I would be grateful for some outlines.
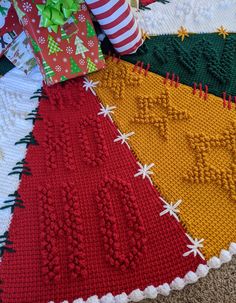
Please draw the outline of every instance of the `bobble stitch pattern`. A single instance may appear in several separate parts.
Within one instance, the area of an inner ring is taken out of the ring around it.
[[[69,125],[69,121],[64,119],[61,123],[61,140],[58,145],[59,149],[61,147],[63,153],[65,165],[69,170],[74,170],[75,168],[74,164],[74,160],[72,144],[71,135]]]
[[[103,236],[103,240],[107,261],[113,266],[123,271],[130,268],[133,268],[138,259],[142,256],[145,246],[146,240],[145,231],[134,195],[130,184],[118,178],[105,178],[98,191],[96,198],[96,202],[99,210],[100,224],[100,229]],[[130,251],[125,255],[121,250],[121,244],[119,241],[119,236],[115,216],[112,205],[111,191],[118,189],[119,197],[126,215],[129,239],[129,245]]]
[[[49,101],[51,105],[52,108],[56,110],[64,110],[67,108],[73,108],[73,110],[79,110],[86,98],[86,96],[84,90],[82,86],[82,80],[78,82],[78,81],[71,80],[52,87],[47,87],[46,90],[49,96],[50,96]]]
[[[50,171],[53,169],[57,168],[56,159],[56,146],[54,143],[54,131],[55,133],[54,125],[52,121],[46,121],[45,124],[45,141],[44,143],[45,149],[46,165],[48,170]]]
[[[61,271],[59,259],[59,252],[57,248],[56,238],[59,231],[59,229],[55,212],[54,213],[53,196],[50,187],[46,186],[47,187],[39,187],[38,191],[39,195],[39,221],[41,233],[40,234],[41,251],[42,261],[42,274],[44,277],[46,283],[51,282],[57,282],[60,278],[60,273]]]
[[[107,69],[103,77],[102,82],[102,87],[111,89],[113,93],[113,97],[118,100],[123,100],[124,98],[124,93],[127,86],[136,87],[140,86],[142,82],[142,78],[140,74],[134,74],[128,71],[126,66],[122,64],[118,64],[118,65],[110,69]]]
[[[181,111],[176,108],[176,107],[171,105],[170,100],[170,96],[168,91],[166,88],[158,97],[146,96],[140,96],[137,98],[139,110],[135,115],[131,121],[144,124],[150,124],[158,128],[160,136],[164,138],[164,139],[168,139],[168,128],[169,120],[180,121],[189,119],[190,115],[187,110]],[[164,109],[166,113],[159,117],[154,111],[156,106],[158,106]]]
[[[63,225],[64,232],[67,236],[68,266],[73,278],[77,278],[81,275],[84,277],[87,273],[85,269],[85,257],[84,252],[82,248],[83,238],[83,233],[81,215],[79,209],[79,197],[74,183],[66,183],[62,188],[62,201],[64,205],[64,219],[65,223]]]
[[[184,177],[185,180],[192,183],[201,184],[207,183],[214,182],[228,192],[232,200],[236,202],[236,183],[234,177],[236,173],[236,157],[235,159],[236,151],[235,143],[236,135],[236,122],[234,121],[226,131],[224,131],[222,135],[211,136],[207,136],[204,134],[194,134],[190,133],[188,137],[191,148],[195,149],[196,155],[196,164]],[[233,158],[232,162],[229,168],[218,168],[208,164],[208,154],[211,149],[216,147],[218,148],[220,147],[231,151]]]
[[[93,116],[88,116],[88,117],[84,119],[80,122],[80,126],[78,129],[78,137],[80,144],[84,162],[89,165],[95,167],[100,165],[103,164],[108,154],[108,151],[106,146],[105,141],[104,135],[102,130],[101,119],[97,117],[94,118]],[[89,128],[90,128],[92,135],[93,133],[93,138],[96,149],[97,150],[93,151],[91,146],[93,145],[88,136]]]

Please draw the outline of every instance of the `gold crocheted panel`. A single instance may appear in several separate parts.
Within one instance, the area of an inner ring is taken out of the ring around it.
[[[151,177],[154,185],[159,191],[162,198],[169,204],[181,200],[181,204],[178,203],[178,217],[189,235],[198,239],[204,239],[202,251],[207,259],[215,255],[219,255],[221,249],[228,249],[230,242],[236,241],[236,109],[229,110],[223,107],[221,98],[197,90],[193,91],[191,87],[171,81],[165,81],[164,78],[150,72],[145,75],[144,71],[134,68],[132,64],[122,61],[116,62],[108,59],[106,69],[93,74],[89,76],[90,80],[99,82],[96,92],[104,107],[109,106],[116,106],[110,114],[122,134],[133,133],[127,140],[141,165],[154,163],[150,169],[153,173]],[[118,141],[113,144],[120,144]]]

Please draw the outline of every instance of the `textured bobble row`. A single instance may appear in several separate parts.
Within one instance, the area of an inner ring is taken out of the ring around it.
[[[90,115],[84,119],[80,122],[80,126],[78,128],[78,137],[83,158],[83,160],[85,163],[94,167],[102,164],[107,156],[108,152],[105,142],[105,138],[103,132],[100,118],[94,117]],[[91,133],[93,137],[93,142],[90,138],[89,133]]]
[[[116,178],[109,178],[107,177],[99,188],[96,198],[97,206],[98,206],[100,221],[100,229],[103,236],[103,242],[106,254],[106,260],[113,266],[123,271],[129,268],[134,268],[135,263],[142,255],[144,251],[146,241],[145,230],[132,189],[130,184],[123,180]],[[112,195],[118,195],[121,202],[121,206],[127,223],[127,232],[128,238],[127,238],[129,250],[125,254],[122,250],[122,244],[120,243],[118,229],[113,208],[114,203],[112,200]]]

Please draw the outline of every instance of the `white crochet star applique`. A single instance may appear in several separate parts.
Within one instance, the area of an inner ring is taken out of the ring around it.
[[[135,177],[142,176],[142,179],[148,178],[148,179],[152,184],[152,181],[149,175],[155,174],[150,170],[154,165],[154,163],[148,164],[146,164],[142,165],[141,163],[137,162],[137,163],[140,168],[139,168],[137,173],[133,176]]]
[[[108,106],[107,104],[105,108],[101,103],[101,107],[99,112],[98,115],[103,115],[101,116],[106,117],[108,116],[111,120],[112,122],[111,114],[115,113],[112,111],[117,108],[115,107],[117,106]]]
[[[124,133],[122,134],[118,129],[119,134],[115,140],[114,138],[114,142],[119,142],[119,140],[121,144],[127,143],[125,144],[130,148],[128,144],[127,139],[128,141],[130,137],[135,134],[134,132],[130,132],[126,134]]]
[[[89,80],[85,77],[83,82],[83,86],[87,92],[89,89],[95,97],[96,96],[96,92],[95,92],[94,88],[96,88],[99,82],[100,81],[95,82],[91,80]]]
[[[189,249],[190,250],[186,252],[182,255],[186,257],[187,256],[191,254],[192,252],[194,255],[195,258],[198,254],[203,260],[205,259],[203,255],[199,249],[200,248],[204,247],[203,246],[202,242],[205,240],[203,239],[198,240],[197,238],[193,239],[186,233],[186,235],[192,244],[188,244],[187,246]]]
[[[178,200],[174,205],[173,202],[167,203],[164,199],[160,197],[160,200],[164,203],[163,208],[166,210],[163,210],[160,214],[160,216],[162,216],[168,213],[169,213],[171,217],[172,215],[179,223],[179,217],[178,219],[177,213],[181,212],[177,209],[180,204],[181,204],[182,200]]]

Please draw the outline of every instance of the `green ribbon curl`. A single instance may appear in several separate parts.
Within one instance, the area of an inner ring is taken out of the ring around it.
[[[74,0],[47,0],[45,4],[37,4],[36,6],[41,16],[40,25],[43,27],[49,28],[50,27],[56,34],[58,30],[58,26],[60,26],[64,25],[71,16],[79,10],[79,3],[83,2],[82,1]]]

